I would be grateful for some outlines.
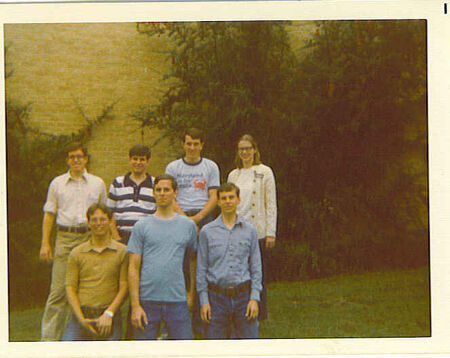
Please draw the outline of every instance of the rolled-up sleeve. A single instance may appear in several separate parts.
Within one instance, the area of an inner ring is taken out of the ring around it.
[[[206,276],[208,263],[208,254],[207,235],[204,229],[201,229],[199,237],[199,241],[197,253],[197,264],[196,281],[197,291],[199,295],[200,305],[209,304],[208,291],[208,285]]]
[[[53,179],[49,186],[47,197],[47,199],[44,205],[43,211],[46,212],[53,213],[51,214],[56,214],[57,210],[57,182]]]

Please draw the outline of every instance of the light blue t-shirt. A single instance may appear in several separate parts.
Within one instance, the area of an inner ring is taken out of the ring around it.
[[[197,232],[195,223],[190,219],[185,216],[177,214],[174,218],[167,220],[156,218],[152,215],[139,221],[134,225],[130,239],[127,246],[127,251],[137,254],[142,255],[140,278],[140,300],[151,301],[176,302],[186,301],[186,293],[185,284],[182,266],[186,249],[196,252],[197,246]]]
[[[194,164],[188,163],[182,158],[168,164],[166,168],[166,174],[170,174],[176,179],[178,186],[178,193],[176,199],[182,210],[185,212],[189,210],[201,210],[209,199],[208,190],[218,188],[220,185],[220,178],[219,169],[216,163],[203,157],[199,162]]]

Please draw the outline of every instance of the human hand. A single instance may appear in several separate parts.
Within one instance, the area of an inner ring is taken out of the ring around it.
[[[205,323],[210,323],[211,315],[211,309],[210,304],[204,304],[206,305],[202,305],[200,309],[200,313],[202,321],[207,322]]]
[[[247,320],[256,319],[258,315],[259,311],[258,306],[258,302],[255,300],[249,300],[247,307],[245,317],[246,315]]]
[[[111,333],[113,319],[109,316],[104,313],[96,320],[96,327],[98,331],[101,336],[106,337]]]
[[[53,259],[53,254],[51,246],[47,244],[43,244],[41,245],[40,254],[40,260],[45,262],[47,263],[51,263]]]
[[[79,321],[81,325],[81,326],[93,334],[97,336],[100,335],[94,327],[95,324],[97,320],[95,319],[82,318],[84,319],[80,320]]]
[[[133,326],[142,330],[144,330],[146,325],[148,324],[148,320],[145,312],[142,307],[142,306],[139,305],[138,307],[132,309],[131,321]]]
[[[275,245],[276,240],[275,237],[272,237],[268,236],[267,238],[266,236],[265,243],[265,247],[268,249],[272,249]]]

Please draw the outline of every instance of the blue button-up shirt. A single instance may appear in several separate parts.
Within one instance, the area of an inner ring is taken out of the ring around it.
[[[262,271],[261,260],[256,229],[252,224],[244,221],[238,216],[236,221],[231,231],[223,222],[221,214],[216,220],[204,226],[200,232],[197,256],[197,273],[196,278],[198,291],[201,305],[209,304],[208,293],[208,283],[212,283],[223,288],[231,286],[236,286],[247,281],[251,280],[251,288],[250,299],[259,301],[260,292],[262,288],[261,282],[262,278]]]

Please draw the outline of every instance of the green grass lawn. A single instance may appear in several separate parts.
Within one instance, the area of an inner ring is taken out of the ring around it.
[[[260,338],[367,337],[409,337],[430,336],[430,316],[428,271],[425,267],[417,270],[369,273],[350,275],[342,275],[324,279],[297,282],[275,283],[269,285],[269,319],[260,324]],[[11,311],[10,316],[10,341],[38,341],[40,336],[40,321],[42,314],[42,307],[21,311]],[[122,310],[126,317],[127,308]]]

